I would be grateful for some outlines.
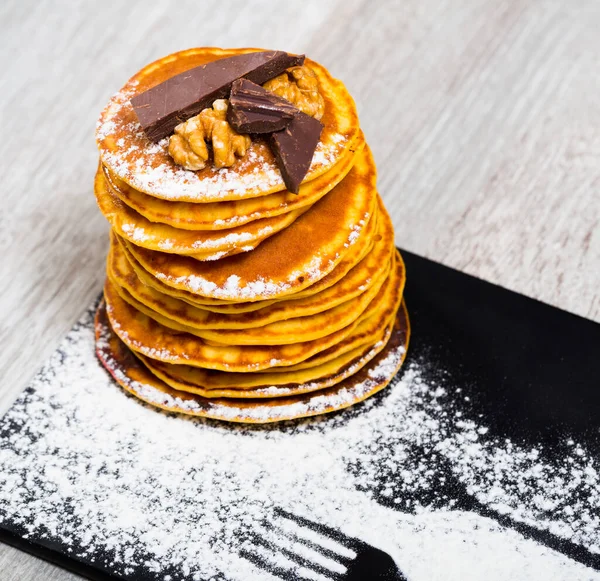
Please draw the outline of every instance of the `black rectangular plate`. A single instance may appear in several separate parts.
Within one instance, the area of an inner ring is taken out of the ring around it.
[[[551,446],[567,434],[585,442],[590,449],[597,453],[600,439],[600,373],[598,368],[600,347],[600,325],[593,322],[407,252],[402,252],[407,268],[407,285],[405,294],[413,331],[409,353],[410,358],[425,353],[460,381],[489,426],[499,435]],[[477,386],[477,391],[469,390],[469,386]]]
[[[600,341],[600,325],[407,252],[402,251],[407,270],[406,301],[411,321],[412,333],[407,362],[425,357],[465,386],[461,397],[468,393],[476,410],[495,434],[535,445],[542,444],[549,450],[567,435],[576,437],[597,454],[600,450],[599,438],[600,398],[598,364]],[[88,561],[71,559],[60,544],[47,540],[22,538],[20,531],[0,522],[0,540],[96,581],[119,579]],[[598,569],[598,560],[584,553],[576,559]],[[567,554],[577,548],[567,545],[557,548]]]

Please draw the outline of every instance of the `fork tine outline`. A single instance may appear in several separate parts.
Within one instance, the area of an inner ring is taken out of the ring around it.
[[[348,568],[354,559],[354,558],[345,556],[329,548],[323,546],[314,541],[305,538],[292,531],[288,531],[277,525],[276,529],[286,536],[292,536],[300,543],[329,559],[336,562],[345,567]]]
[[[342,581],[344,576],[325,567],[317,563],[311,561],[307,558],[297,553],[292,550],[279,545],[271,546],[264,538],[257,536],[256,541],[268,550],[282,554],[291,561],[303,567],[330,579],[334,581]]]
[[[297,515],[279,507],[275,507],[274,512],[276,515],[306,527],[320,534],[331,538],[345,547],[355,551],[363,545],[363,542],[355,538],[346,536],[338,530],[332,528],[326,525],[320,524],[301,516]]]
[[[292,573],[294,581],[315,581],[308,577],[300,575],[294,567],[285,568],[277,565],[260,555],[252,552],[246,549],[241,549],[239,555],[244,558],[259,568],[285,581],[290,581]],[[335,581],[343,581],[343,577],[331,571],[320,567],[310,562],[306,561],[305,565],[296,560],[298,556],[277,546],[276,551],[284,554],[293,562],[299,564],[309,570],[324,576]],[[272,553],[275,551],[269,547],[265,547]],[[264,542],[260,543],[265,546]],[[291,553],[290,557],[287,553]],[[319,570],[323,569],[323,572]]]
[[[284,581],[290,581],[290,573],[292,573],[292,569],[285,569],[275,565],[267,560],[263,557],[246,549],[241,549],[239,555],[257,567]],[[313,581],[309,579],[295,575],[295,581]]]

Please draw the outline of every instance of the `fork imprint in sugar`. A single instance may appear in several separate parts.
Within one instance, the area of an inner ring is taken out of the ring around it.
[[[263,520],[261,531],[254,531],[244,541],[240,555],[258,567],[281,579],[289,580],[293,577],[296,581],[406,581],[393,559],[385,552],[358,539],[347,536],[337,530],[291,513],[281,508],[275,508],[273,521]]]

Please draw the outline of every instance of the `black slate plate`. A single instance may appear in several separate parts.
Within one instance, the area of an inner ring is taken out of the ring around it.
[[[427,353],[461,382],[486,422],[499,435],[551,445],[562,439],[567,433],[582,440],[595,452],[599,452],[600,436],[600,372],[598,367],[600,348],[600,325],[596,323],[459,272],[407,252],[403,252],[408,274],[406,297],[413,330],[410,356]],[[468,389],[473,385],[485,386],[485,392]]]
[[[407,252],[403,252],[408,274],[405,296],[411,319],[412,334],[407,363],[425,357],[464,386],[461,396],[469,395],[474,410],[481,416],[494,434],[530,444],[542,444],[548,454],[568,436],[574,436],[596,455],[600,450],[600,376],[597,363],[600,346],[600,325],[467,275]],[[103,559],[83,560],[71,558],[59,542],[47,539],[23,538],[22,531],[6,522],[0,522],[0,540],[94,580],[125,579],[111,574],[98,564]],[[600,571],[599,559],[577,546],[564,543],[557,545],[541,533],[536,539]],[[128,576],[127,580],[150,581],[157,577],[136,572],[135,577]]]

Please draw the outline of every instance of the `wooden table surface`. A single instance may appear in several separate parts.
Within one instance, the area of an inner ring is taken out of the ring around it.
[[[356,100],[364,130],[379,165],[379,189],[394,220],[397,243],[403,248],[600,322],[600,2],[552,0],[405,0],[394,2],[360,0],[276,2],[254,0],[218,1],[41,2],[17,0],[0,2],[0,210],[0,413],[6,409],[102,286],[108,227],[95,205],[91,184],[97,160],[93,135],[96,118],[110,95],[144,64],[173,51],[194,46],[253,46],[305,52],[343,80]],[[0,544],[0,578],[4,581],[69,581],[76,576]]]

